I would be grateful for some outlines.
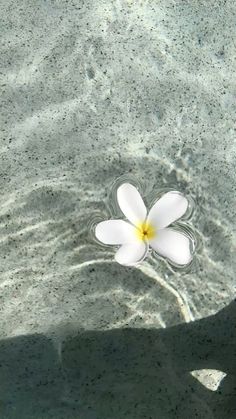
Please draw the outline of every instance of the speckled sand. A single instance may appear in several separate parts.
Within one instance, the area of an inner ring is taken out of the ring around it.
[[[217,313],[235,298],[236,246],[236,48],[236,1],[210,0],[109,0],[54,0],[1,0],[1,71],[0,210],[0,415],[2,419],[232,419],[236,417],[235,400],[232,395],[235,366],[235,332],[232,321],[235,305]],[[94,216],[108,217],[111,183],[124,174],[136,179],[148,204],[155,193],[165,188],[176,188],[195,200],[195,210],[191,222],[199,239],[199,247],[191,270],[174,272],[161,259],[149,258],[138,268],[124,268],[113,262],[114,249],[101,247],[93,241],[89,227]],[[223,393],[215,392],[223,374],[200,372],[201,385],[189,372],[200,369],[216,369],[228,374],[222,385]]]

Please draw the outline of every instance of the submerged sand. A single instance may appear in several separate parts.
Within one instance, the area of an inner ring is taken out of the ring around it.
[[[222,375],[203,376],[204,386],[194,379],[188,372],[201,369],[224,369],[220,362],[187,362],[187,367],[177,370],[181,357],[172,354],[185,323],[216,314],[231,302],[235,296],[236,200],[235,185],[236,150],[235,131],[236,89],[235,20],[236,6],[234,1],[176,1],[172,0],[150,1],[13,1],[2,2],[1,82],[2,86],[1,139],[0,250],[1,254],[0,297],[1,346],[0,359],[3,370],[3,385],[0,391],[0,409],[4,418],[30,419],[53,418],[108,419],[223,418],[221,408],[226,399],[212,399],[212,392],[203,387],[213,380],[216,388]],[[195,260],[190,270],[174,271],[163,261],[157,258],[149,258],[138,268],[125,268],[113,263],[114,249],[100,247],[93,239],[90,231],[91,219],[108,216],[111,185],[118,178],[124,175],[137,180],[148,204],[156,193],[165,188],[174,188],[194,199],[195,210],[190,223],[195,228],[199,243]],[[196,345],[211,332],[208,322],[203,335],[195,338]],[[189,334],[188,329],[181,345],[183,351]],[[234,411],[229,410],[224,418],[234,418]],[[168,340],[173,331],[176,341]],[[125,334],[125,327],[130,327],[130,335]],[[185,358],[191,360],[191,349]],[[213,342],[208,342],[211,355]],[[150,337],[148,328],[154,328]]]

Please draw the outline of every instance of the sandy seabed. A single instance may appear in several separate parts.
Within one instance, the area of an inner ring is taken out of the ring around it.
[[[2,419],[190,419],[232,419],[236,417],[235,307],[236,235],[236,117],[236,52],[236,3],[232,0],[91,1],[16,0],[1,2],[1,96],[0,181],[1,185],[0,208],[0,339],[0,411]],[[107,219],[110,188],[115,179],[127,174],[138,181],[148,204],[154,193],[166,188],[178,189],[195,201],[195,209],[191,222],[200,243],[191,269],[174,271],[162,260],[152,256],[137,268],[121,267],[113,262],[114,249],[101,247],[93,240],[89,227],[92,219],[98,215]],[[190,371],[201,370],[193,376]]]

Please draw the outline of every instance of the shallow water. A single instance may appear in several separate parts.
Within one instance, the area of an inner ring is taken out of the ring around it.
[[[235,50],[235,2],[218,0],[182,2],[177,0],[145,1],[22,1],[2,2],[1,33],[2,132],[0,146],[1,157],[0,238],[1,265],[0,292],[1,343],[0,358],[3,368],[3,386],[0,395],[0,409],[3,418],[80,418],[85,419],[138,418],[233,418],[235,413],[230,384],[222,397],[205,388],[212,379],[216,388],[223,377],[214,371],[211,376],[201,373],[202,384],[190,375],[189,371],[212,368],[230,374],[223,362],[188,363],[187,371],[175,369],[181,358],[172,357],[173,345],[165,342],[166,336],[181,334],[188,322],[198,320],[204,325],[204,343],[211,328],[200,320],[217,313],[235,298],[236,201],[235,184],[236,151],[235,132],[236,89],[235,82],[236,59]],[[125,268],[113,263],[114,249],[98,246],[90,232],[91,220],[109,216],[113,183],[122,175],[137,180],[148,205],[160,191],[175,188],[194,200],[194,212],[190,222],[199,240],[195,261],[188,270],[174,270],[161,259],[150,257],[138,268]],[[189,333],[187,328],[181,351],[188,346]],[[220,330],[230,330],[231,314]],[[127,338],[121,333],[125,327],[131,328],[131,337]],[[110,358],[114,348],[120,353],[119,360]],[[156,357],[151,364],[148,354],[156,349]],[[130,362],[130,346],[135,356],[135,363]],[[218,339],[214,344],[214,351],[221,351]],[[86,364],[86,352],[90,353],[90,363]],[[149,328],[154,328],[152,337],[147,336]],[[119,373],[110,367],[118,364]],[[210,355],[212,351],[212,342],[208,342]],[[143,335],[136,334],[139,327]]]

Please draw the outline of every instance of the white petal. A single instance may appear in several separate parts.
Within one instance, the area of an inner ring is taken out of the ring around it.
[[[136,188],[132,185],[128,183],[124,183],[118,188],[117,193],[117,198],[120,208],[129,221],[130,221],[134,224],[140,223],[144,221],[146,217],[147,213],[146,207],[140,194]]]
[[[191,246],[192,242],[187,236],[180,232],[174,230],[170,228],[166,228],[157,232],[157,236],[153,239],[149,241],[152,248],[159,254],[167,258],[171,261],[179,265],[184,265],[189,263],[192,259]]]
[[[154,205],[149,212],[147,220],[155,227],[159,229],[163,229],[184,215],[188,207],[188,200],[179,192],[175,191],[171,191],[163,195]]]
[[[119,263],[123,265],[129,266],[130,265],[134,265],[143,260],[147,253],[148,249],[148,244],[140,241],[135,243],[122,245],[116,253],[115,256],[115,260]]]
[[[121,220],[108,220],[99,223],[96,227],[95,231],[95,235],[100,242],[107,244],[116,244],[131,243],[137,240],[135,233],[136,228],[128,222]]]

